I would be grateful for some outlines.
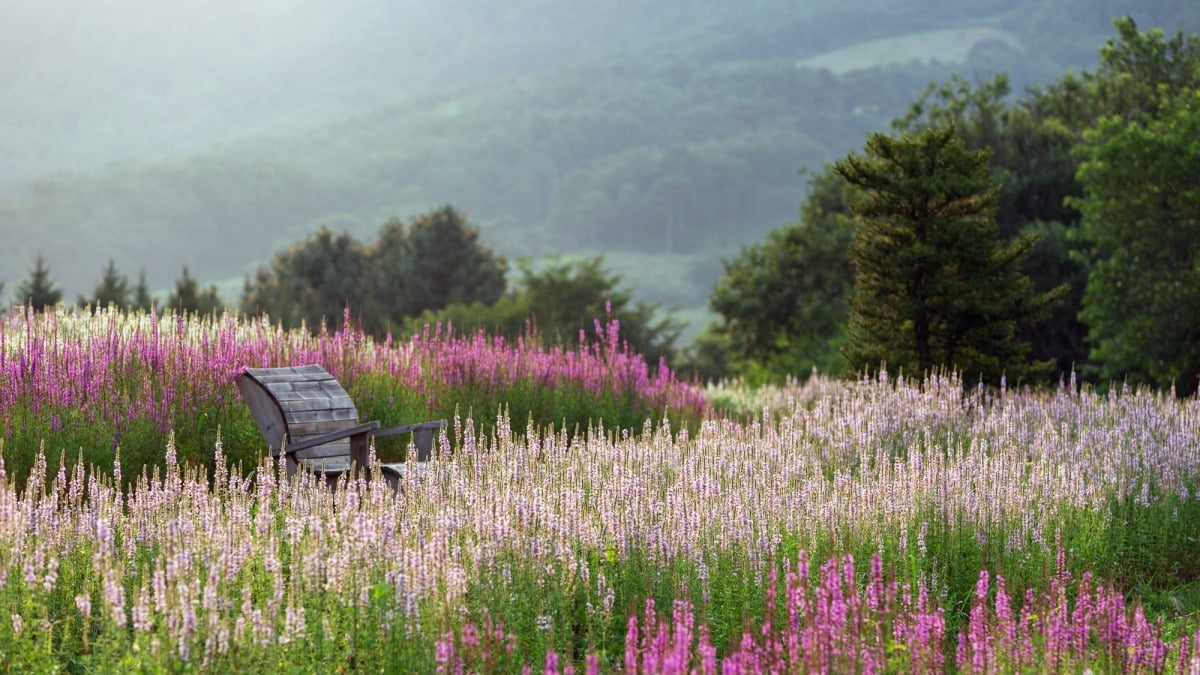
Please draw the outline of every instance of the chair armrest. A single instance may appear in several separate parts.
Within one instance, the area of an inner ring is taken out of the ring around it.
[[[372,421],[321,435],[309,438],[301,442],[287,445],[284,454],[289,455],[296,452],[353,436],[371,432],[379,427],[379,423]]]
[[[371,435],[378,437],[384,437],[404,433],[444,428],[447,424],[445,420],[439,420],[435,421],[425,422],[390,428],[374,430]]]

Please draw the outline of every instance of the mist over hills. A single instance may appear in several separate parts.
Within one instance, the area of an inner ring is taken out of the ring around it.
[[[309,4],[123,0],[112,4],[7,2],[0,18],[0,230],[8,244],[0,252],[0,279],[11,292],[41,250],[68,299],[89,291],[109,257],[132,276],[144,268],[153,288],[169,285],[185,263],[201,281],[236,280],[321,224],[368,238],[390,217],[409,217],[438,204],[453,203],[482,227],[485,240],[510,257],[603,250],[619,256],[674,256],[699,269],[689,291],[657,298],[646,278],[632,280],[643,298],[700,306],[723,258],[772,227],[794,219],[805,188],[798,169],[815,168],[861,145],[865,132],[885,127],[929,82],[959,71],[972,77],[1007,71],[1018,86],[1048,81],[1067,69],[1090,67],[1115,15],[1129,13],[1142,25],[1194,31],[1200,28],[1200,10],[1185,2],[967,1],[947,9],[938,3],[665,0],[659,3],[468,0],[444,3],[371,0]]]

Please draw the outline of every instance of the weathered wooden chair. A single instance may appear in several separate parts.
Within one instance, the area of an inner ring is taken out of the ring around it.
[[[447,425],[442,420],[381,429],[378,422],[361,420],[359,412],[349,395],[337,380],[319,364],[279,368],[250,368],[237,378],[236,384],[273,456],[277,459],[281,452],[286,456],[287,474],[292,477],[300,467],[315,472],[331,486],[353,466],[361,470],[366,467],[370,438],[412,433],[419,471],[431,457],[434,431]],[[406,471],[406,464],[380,464],[381,471],[393,488]]]

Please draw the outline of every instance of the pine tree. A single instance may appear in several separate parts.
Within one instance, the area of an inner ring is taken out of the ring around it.
[[[129,304],[130,291],[127,277],[118,271],[114,261],[110,259],[103,272],[101,279],[90,298],[79,297],[78,304],[83,305],[90,305],[97,310],[106,308],[112,304],[120,308],[127,308]]]
[[[385,317],[398,324],[427,310],[436,310],[453,303],[481,302],[487,306],[495,302],[505,293],[507,262],[482,242],[478,228],[472,225],[452,206],[444,206],[413,219],[406,225],[394,219],[381,229],[379,239],[370,252],[376,298]]]
[[[153,307],[154,301],[150,293],[144,268],[139,273],[139,277],[138,282],[132,292],[132,301],[131,306],[135,309],[140,309],[148,311]]]
[[[39,253],[36,259],[35,266],[29,277],[18,286],[15,299],[17,303],[30,306],[36,311],[42,311],[47,307],[52,307],[62,300],[62,290],[57,288],[51,279],[49,270],[45,263],[43,256]]]
[[[168,308],[172,308],[179,312],[196,313],[202,315],[208,315],[220,310],[223,306],[215,286],[211,286],[205,290],[201,290],[198,284],[189,274],[188,268],[184,265],[181,278],[177,280],[175,288],[170,294],[166,303]]]
[[[853,153],[835,164],[835,172],[861,191],[852,207],[859,220],[849,254],[856,271],[845,355],[851,369],[874,368],[883,363],[917,376],[942,368],[957,370],[968,380],[980,377],[995,384],[1004,373],[1014,378],[1047,372],[1050,364],[1028,364],[1028,344],[1016,339],[1018,325],[1040,318],[1064,288],[1040,295],[1033,291],[1029,279],[1020,272],[1020,263],[1034,242],[1027,238],[1003,246],[998,239],[995,219],[996,189],[989,183],[988,151],[967,151],[953,126],[943,126],[896,138],[877,133],[870,136],[863,157]]]

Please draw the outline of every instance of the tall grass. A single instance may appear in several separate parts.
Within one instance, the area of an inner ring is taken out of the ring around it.
[[[334,331],[283,331],[266,319],[240,320],[234,317],[190,317],[109,311],[91,313],[63,310],[41,314],[18,308],[0,320],[0,419],[10,474],[18,482],[29,473],[37,450],[44,441],[50,454],[65,453],[69,462],[80,454],[86,463],[111,470],[118,448],[129,476],[146,466],[161,466],[167,432],[175,430],[180,461],[211,468],[215,434],[221,428],[229,457],[250,467],[265,448],[232,382],[243,368],[318,363],[342,380],[364,414],[388,424],[471,415],[485,424],[503,406],[514,418],[573,429],[602,421],[611,427],[640,428],[643,419],[669,415],[679,421],[697,421],[708,407],[699,389],[676,379],[664,364],[655,371],[622,344],[616,319],[597,327],[600,338],[573,349],[544,348],[537,339],[508,342],[478,334],[462,336],[436,326],[408,339],[375,341],[346,321]]]
[[[331,492],[307,477],[289,483],[260,455],[240,472],[214,429],[207,462],[184,462],[182,431],[163,443],[161,467],[131,469],[123,451],[89,472],[45,436],[14,436],[4,445],[0,498],[0,658],[7,669],[434,670],[522,668],[671,671],[679,668],[923,670],[1185,671],[1195,667],[1197,616],[1195,550],[1200,534],[1200,401],[1141,390],[1098,393],[1067,384],[1052,392],[968,390],[953,376],[892,380],[884,373],[877,379],[824,384],[819,395],[799,396],[785,389],[751,418],[704,417],[692,426],[677,423],[679,403],[631,428],[611,424],[551,428],[533,415],[457,416],[422,480],[410,473],[393,493],[382,480],[344,483]],[[239,364],[260,364],[237,340],[283,343],[261,357],[311,359],[364,386],[359,396],[376,401],[409,390],[445,395],[455,379],[492,382],[502,398],[509,369],[525,352],[497,359],[498,342],[431,335],[392,345],[324,334],[308,338],[226,320],[173,323],[180,353],[228,329],[227,348]],[[18,419],[39,420],[61,412],[31,383]],[[538,351],[518,373],[539,372],[533,362],[573,363],[567,353]],[[182,393],[206,391],[199,381],[171,391],[166,411],[182,414]],[[589,392],[587,376],[538,384]],[[84,345],[58,316],[58,344]],[[10,456],[28,464],[28,481],[15,480]],[[9,334],[7,358],[30,360]],[[130,377],[122,386],[139,393],[144,380]],[[26,335],[57,335],[47,325]],[[146,415],[149,436],[160,419]]]

